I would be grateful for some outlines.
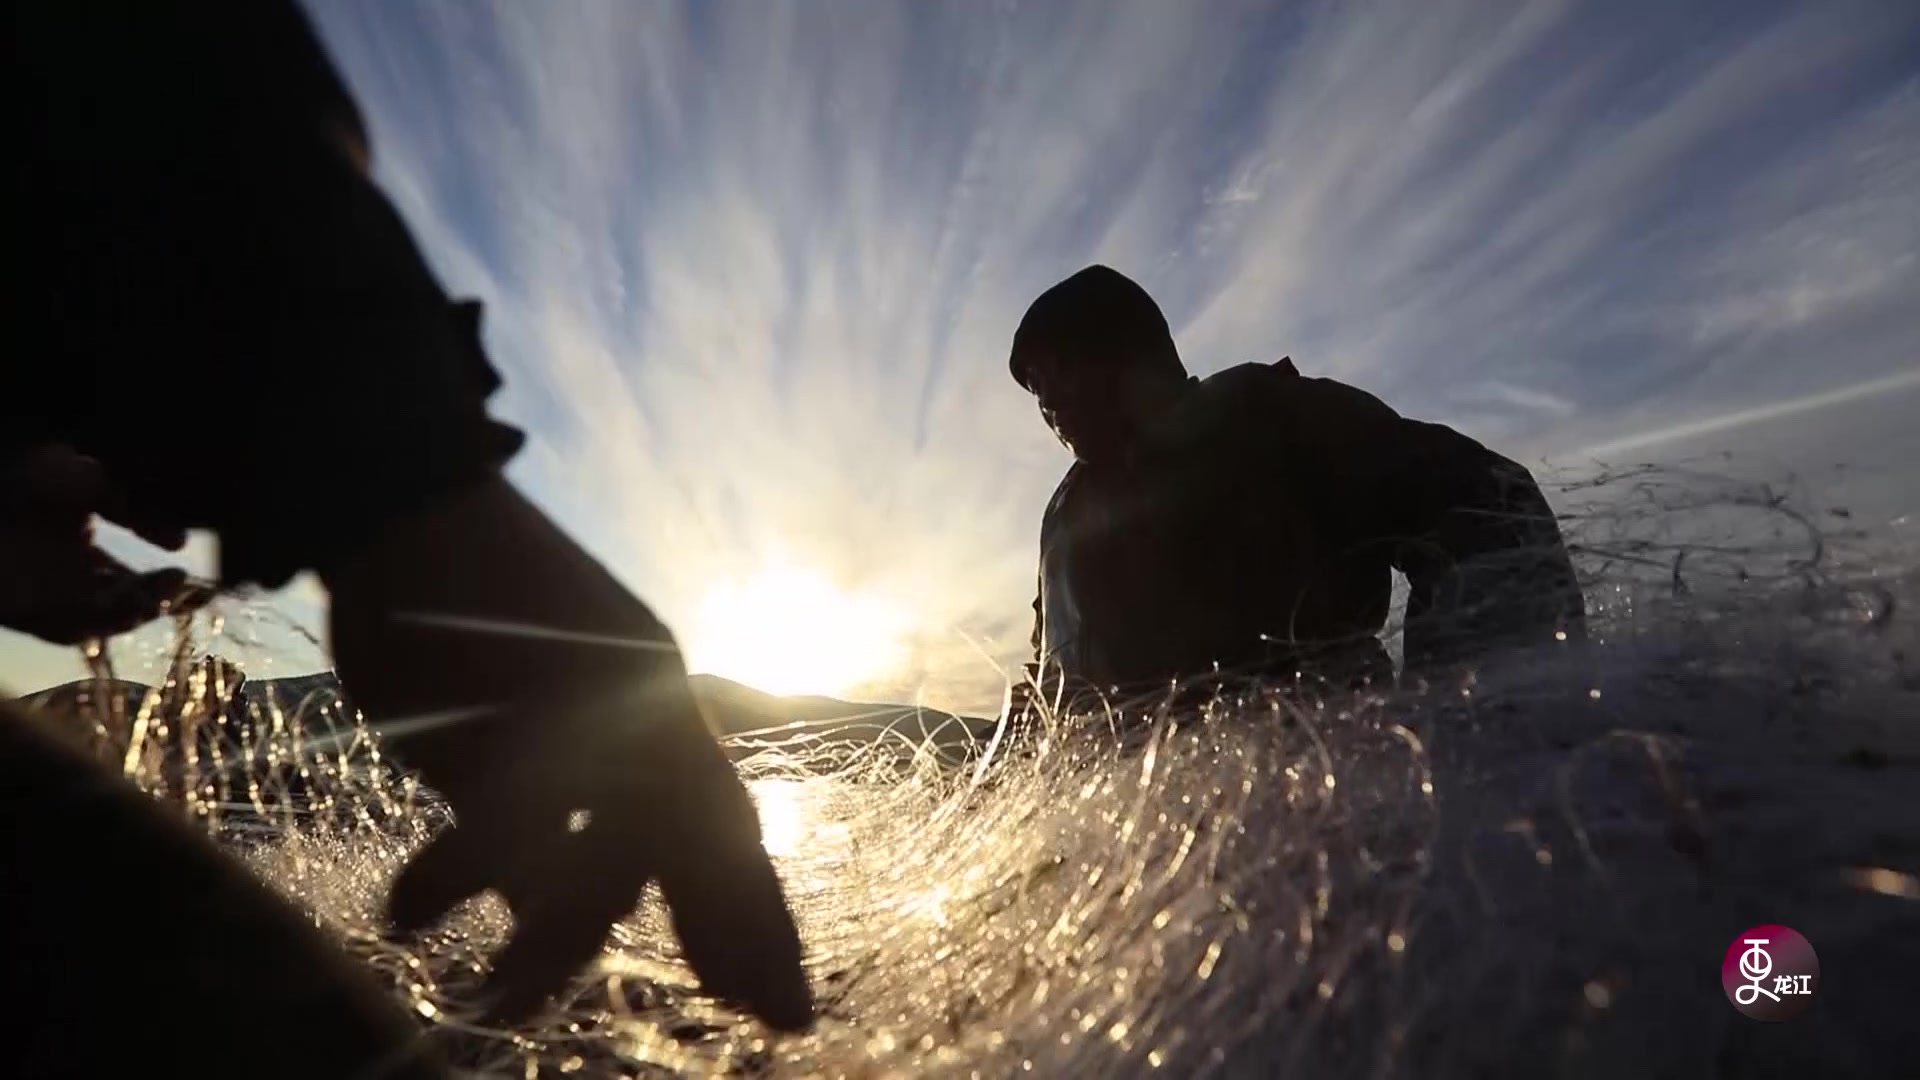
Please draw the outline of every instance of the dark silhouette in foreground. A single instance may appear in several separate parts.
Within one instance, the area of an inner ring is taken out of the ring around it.
[[[1077,458],[1044,512],[1031,670],[1044,691],[1057,676],[1069,687],[1144,688],[1211,673],[1290,679],[1299,673],[1346,685],[1392,677],[1391,663],[1376,637],[1388,614],[1393,568],[1410,582],[1404,656],[1409,669],[1431,669],[1511,644],[1584,638],[1583,602],[1554,516],[1527,470],[1445,426],[1406,419],[1368,393],[1329,379],[1299,376],[1291,361],[1237,366],[1204,379],[1189,377],[1159,307],[1141,287],[1110,268],[1093,265],[1047,291],[1029,309],[1015,334],[1010,364],[1013,377],[1036,397],[1044,419]]]
[[[178,572],[133,573],[92,544],[96,512],[172,549],[195,527],[218,534],[224,583],[275,585],[308,568],[330,593],[329,634],[338,669],[367,715],[450,804],[456,820],[413,859],[395,882],[388,908],[397,933],[414,933],[483,889],[504,895],[517,924],[486,987],[492,1020],[523,1019],[598,955],[610,929],[658,881],[689,962],[706,988],[784,1029],[807,1025],[813,1012],[795,925],[759,837],[754,807],[693,702],[680,653],[660,620],[501,476],[523,437],[485,412],[499,381],[481,345],[479,304],[446,297],[401,219],[368,175],[373,152],[360,113],[297,7],[287,2],[232,0],[197,4],[16,4],[14,25],[25,151],[12,219],[20,281],[0,402],[0,622],[61,644],[113,633],[150,618],[179,594]],[[185,825],[9,708],[0,728],[0,814],[9,880],[0,925],[9,997],[29,1007],[8,1061],[29,1075],[166,1073],[204,1067],[208,1045],[275,1076],[342,1076],[403,1058],[416,1075],[435,1074],[407,1018],[302,918]],[[202,432],[254,415],[248,445],[213,459]],[[132,909],[166,928],[130,956],[116,930]],[[326,513],[287,515],[277,491],[327,491]],[[188,1039],[210,1003],[235,1004],[216,1033]],[[287,423],[275,406],[297,385],[309,422]]]

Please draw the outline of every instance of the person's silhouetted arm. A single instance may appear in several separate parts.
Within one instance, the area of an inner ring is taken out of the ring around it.
[[[1414,670],[1457,661],[1500,646],[1585,637],[1583,601],[1555,516],[1529,471],[1446,426],[1406,419],[1371,394],[1328,379],[1302,379],[1295,393],[1295,408],[1328,443],[1329,456],[1361,504],[1358,513],[1370,541],[1390,544],[1391,561],[1408,579],[1409,595],[1404,641],[1407,667]]]
[[[1554,514],[1529,470],[1444,426],[1402,419],[1397,437],[1403,444],[1393,458],[1398,474],[1388,485],[1387,524],[1400,539],[1393,562],[1409,580],[1404,644],[1407,665],[1414,669],[1455,662],[1496,647],[1585,639],[1584,602]]]
[[[1040,696],[1037,692],[1043,671],[1044,627],[1042,612],[1042,595],[1037,587],[1032,606],[1033,619],[1029,642],[1029,659],[1022,663],[1017,671],[1010,673],[1001,711],[1003,717],[1013,717],[1024,711],[1033,700]]]
[[[1030,663],[1037,665],[1043,660],[1045,638],[1044,634],[1043,601],[1042,592],[1037,584],[1034,600],[1031,605],[1033,616],[1032,626],[1030,634]]]
[[[649,882],[658,880],[688,961],[710,992],[736,1000],[782,1030],[805,1026],[812,1016],[798,935],[760,838],[756,811],[691,695],[681,654],[670,632],[641,601],[505,481],[494,479],[446,495],[404,516],[322,575],[331,595],[331,643],[342,680],[365,711],[399,736],[397,752],[451,802],[456,821],[401,871],[388,910],[401,931],[422,929],[465,898],[492,887],[516,912],[516,935],[496,961],[494,1011],[505,1020],[522,1017],[598,955],[611,925],[631,913]],[[584,829],[568,825],[575,812],[586,813]]]

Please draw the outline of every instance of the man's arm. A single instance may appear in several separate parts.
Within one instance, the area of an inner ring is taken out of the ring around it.
[[[1391,543],[1391,562],[1410,582],[1404,652],[1410,669],[1453,662],[1498,646],[1585,636],[1583,600],[1557,523],[1547,501],[1527,469],[1446,426],[1406,419],[1369,393],[1331,380],[1303,379],[1296,395],[1295,420],[1324,434],[1355,491],[1365,493],[1359,516],[1366,536]]]
[[[1057,695],[1062,674],[1060,657],[1048,655],[1049,637],[1046,622],[1046,597],[1045,580],[1047,545],[1056,515],[1080,472],[1081,466],[1077,463],[1069,468],[1044,509],[1039,532],[1039,550],[1034,599],[1031,604],[1032,624],[1029,641],[1031,659],[1023,664],[1021,674],[1011,681],[1003,710],[1009,714],[1019,711],[1031,699],[1050,700]]]
[[[1033,617],[1030,639],[1031,664],[1037,665],[1042,659],[1044,640],[1043,600],[1040,585],[1036,583],[1035,595],[1031,606]]]
[[[1415,668],[1457,661],[1492,647],[1585,638],[1584,601],[1553,511],[1528,470],[1446,426],[1401,420],[1399,471],[1386,485],[1388,520],[1404,540],[1396,549],[1394,563],[1409,579],[1405,650],[1408,665]]]
[[[1030,657],[1010,679],[1003,702],[1002,715],[1010,717],[1020,714],[1035,697],[1043,669],[1044,631],[1042,612],[1042,597],[1038,585],[1032,603],[1033,621],[1030,636]]]

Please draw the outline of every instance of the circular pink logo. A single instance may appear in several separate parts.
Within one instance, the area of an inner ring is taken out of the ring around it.
[[[1751,928],[1736,936],[1727,948],[1722,967],[1722,987],[1735,1009],[1749,1018],[1765,1022],[1779,1022],[1794,1018],[1810,1007],[1820,979],[1819,961],[1811,944],[1798,932],[1786,926],[1767,924]]]

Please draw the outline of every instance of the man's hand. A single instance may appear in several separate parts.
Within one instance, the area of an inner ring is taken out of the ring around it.
[[[683,661],[664,627],[600,566],[503,481],[495,481],[386,530],[374,546],[322,574],[333,596],[333,650],[344,683],[403,763],[418,768],[451,805],[456,819],[400,873],[388,904],[396,931],[417,932],[468,897],[491,888],[507,900],[516,921],[514,937],[494,961],[489,1019],[507,1023],[526,1017],[597,957],[612,926],[632,913],[649,882],[658,880],[688,961],[709,993],[738,1002],[776,1028],[797,1030],[812,1021],[812,1003],[796,928],[766,853],[749,795],[709,733],[687,686]]]
[[[150,542],[173,551],[185,543],[185,530],[166,524],[133,520],[99,463],[60,443],[36,446],[0,464],[0,624],[64,646],[133,629],[188,598],[187,575],[176,568],[137,573],[96,547],[92,522],[96,514],[125,525]]]

